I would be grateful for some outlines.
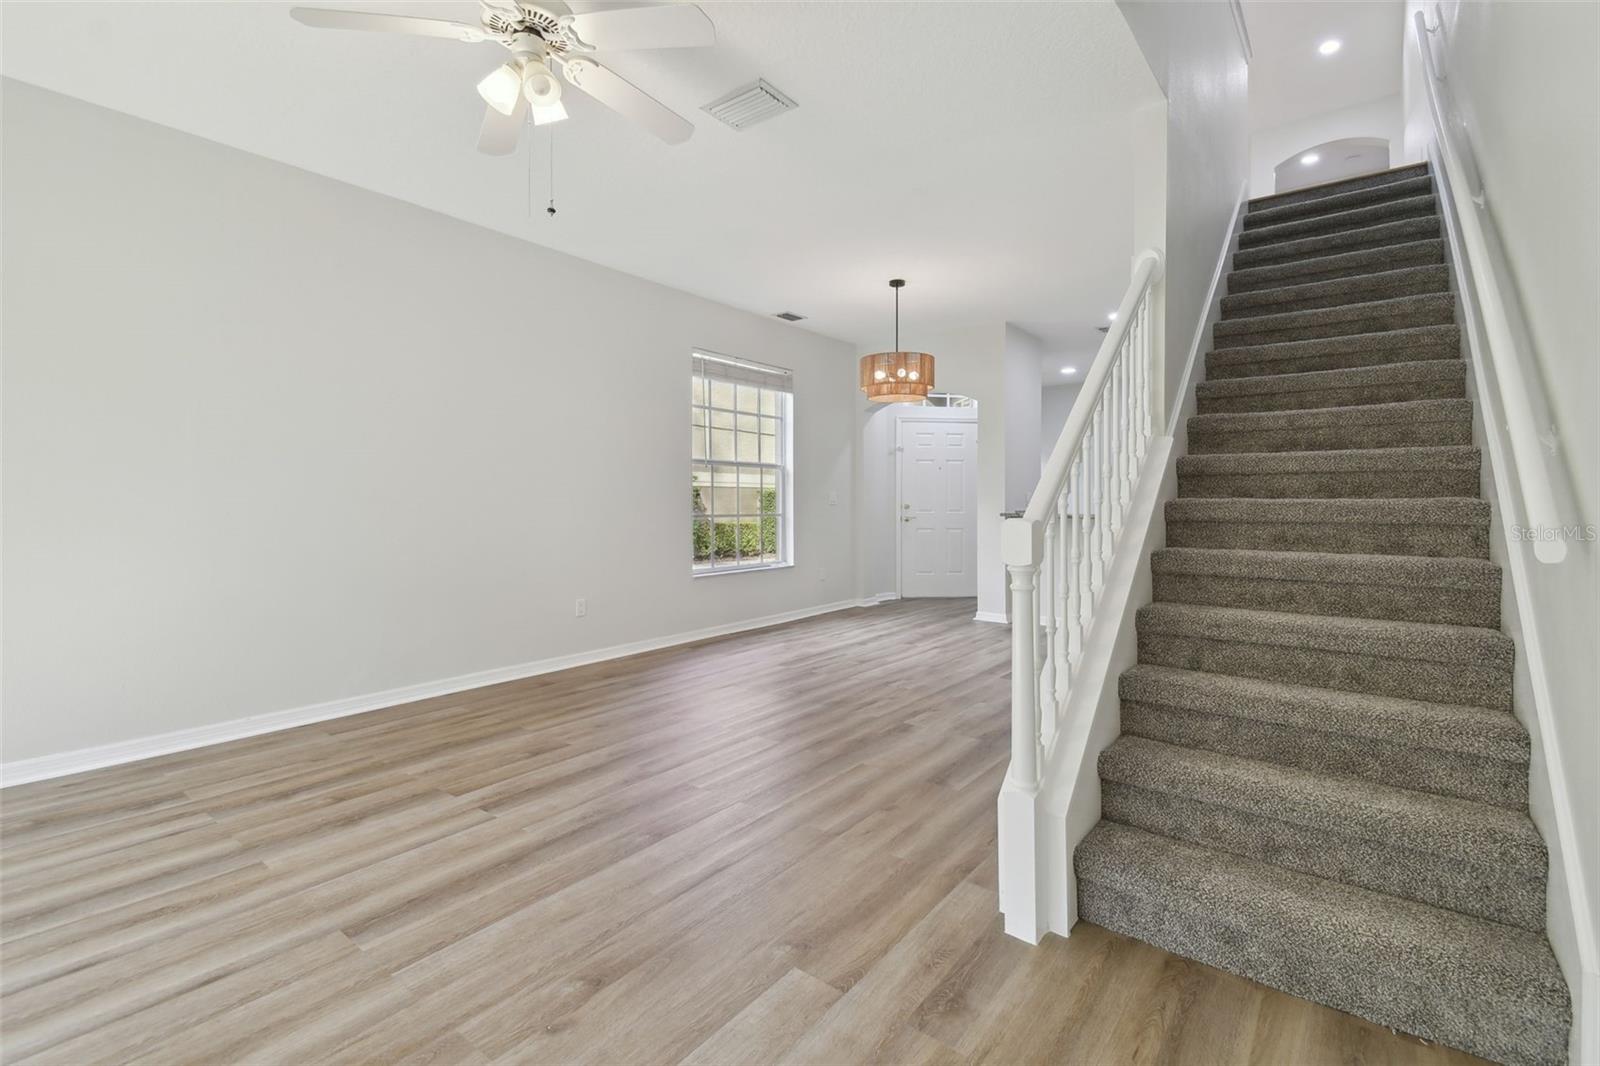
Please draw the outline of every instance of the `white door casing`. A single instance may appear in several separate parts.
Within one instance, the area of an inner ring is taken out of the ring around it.
[[[903,418],[898,423],[898,495],[896,519],[899,529],[900,594],[904,597],[970,597],[976,595],[976,532],[977,420]]]

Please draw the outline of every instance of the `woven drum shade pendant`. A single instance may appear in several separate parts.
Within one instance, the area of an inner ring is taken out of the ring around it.
[[[895,294],[895,350],[865,355],[860,360],[860,388],[871,401],[883,403],[921,402],[934,386],[934,357],[929,353],[899,351],[899,291],[907,283],[902,279],[893,279],[889,283]]]

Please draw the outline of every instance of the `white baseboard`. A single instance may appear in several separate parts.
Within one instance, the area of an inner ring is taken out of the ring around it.
[[[1009,618],[1005,612],[991,612],[979,611],[974,615],[974,619],[980,622],[1000,624],[1009,624]]]
[[[892,591],[888,591],[865,596],[858,600],[856,605],[862,607],[874,606],[901,599],[899,593]]]
[[[890,593],[858,599],[846,600],[676,634],[502,667],[208,725],[0,764],[0,788],[45,780],[241,739],[427,699],[716,637],[773,626],[846,609],[873,606],[898,597]]]

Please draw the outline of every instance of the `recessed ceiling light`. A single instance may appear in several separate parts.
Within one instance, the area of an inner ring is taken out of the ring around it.
[[[1114,311],[1108,314],[1108,321],[1116,321],[1118,316],[1117,312]]]
[[[1070,375],[1076,372],[1075,368],[1069,366],[1060,367],[1060,373],[1064,375]]]
[[[1342,46],[1342,41],[1335,38],[1331,38],[1320,43],[1317,50],[1322,56],[1330,56],[1338,52]]]
[[[1314,152],[1303,154],[1298,161],[1305,166],[1310,166],[1314,165],[1320,161],[1320,155]]]

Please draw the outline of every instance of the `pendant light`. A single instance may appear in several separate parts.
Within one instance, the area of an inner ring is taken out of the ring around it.
[[[901,351],[899,343],[899,291],[907,283],[902,279],[893,279],[889,283],[895,294],[895,351],[865,355],[860,360],[860,388],[871,401],[883,403],[919,402],[924,400],[934,385],[934,357],[926,353]]]

